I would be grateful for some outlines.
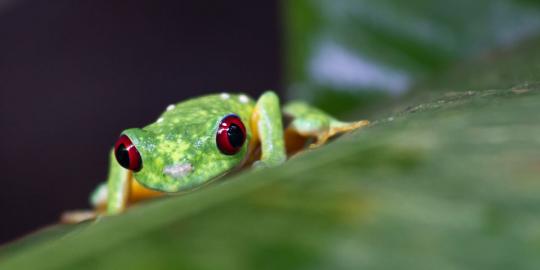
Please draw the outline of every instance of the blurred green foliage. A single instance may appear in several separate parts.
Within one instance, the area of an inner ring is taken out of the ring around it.
[[[532,37],[540,32],[540,1],[494,0],[459,0],[455,1],[431,0],[416,0],[412,1],[386,0],[375,1],[363,0],[300,0],[283,2],[286,22],[286,66],[289,97],[307,100],[330,112],[344,112],[361,107],[367,108],[387,99],[398,96],[413,88],[419,81],[436,76],[458,61],[478,57],[495,49],[512,47],[524,40]]]

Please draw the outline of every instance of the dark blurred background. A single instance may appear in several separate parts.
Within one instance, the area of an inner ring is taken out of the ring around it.
[[[0,168],[1,172],[0,203],[0,243],[19,237],[42,226],[56,222],[64,210],[88,208],[88,196],[95,186],[106,178],[107,170],[107,155],[119,132],[125,128],[142,126],[154,120],[167,105],[195,95],[223,91],[241,91],[256,95],[266,89],[281,90],[280,65],[280,31],[279,8],[276,1],[221,1],[209,3],[202,1],[74,1],[70,0],[48,1],[29,0],[25,1],[0,1]]]

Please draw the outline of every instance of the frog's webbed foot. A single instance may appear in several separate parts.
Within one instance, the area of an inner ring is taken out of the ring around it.
[[[370,123],[368,120],[360,120],[362,121],[350,122],[338,122],[332,123],[329,132],[329,137],[332,137],[338,134],[350,132],[354,130],[359,129],[366,126]]]
[[[264,162],[260,160],[258,160],[254,162],[251,166],[253,169],[257,170],[265,168],[266,168],[270,167]]]
[[[310,144],[309,147],[309,149],[314,149],[319,147],[325,144],[328,140],[331,137],[329,132],[325,132],[316,136],[316,140],[315,142]]]
[[[286,157],[284,156],[279,156],[279,157],[271,159],[263,160],[259,160],[255,161],[252,165],[252,168],[257,169],[267,168],[274,167],[280,165],[286,161]]]
[[[92,220],[96,219],[99,215],[97,211],[91,210],[77,210],[73,211],[63,212],[60,218],[60,222],[64,224],[74,224],[90,220]]]
[[[288,126],[286,132],[287,149],[289,153],[295,153],[301,150],[301,145],[307,142],[309,143],[309,149],[316,148],[324,144],[331,138],[340,134],[346,133],[366,126],[370,123],[366,120],[351,122],[345,122],[339,121],[326,113],[303,102],[293,102],[284,107],[284,112],[293,119]],[[315,141],[310,143],[309,138]],[[306,138],[303,140],[299,138]]]
[[[310,149],[319,147],[327,142],[331,138],[338,135],[356,130],[369,125],[369,121],[365,120],[353,122],[345,122],[333,121],[330,126],[326,131],[320,132],[317,134],[312,134],[316,137],[316,141],[309,146]]]

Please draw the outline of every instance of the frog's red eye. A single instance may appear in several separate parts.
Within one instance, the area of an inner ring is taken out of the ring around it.
[[[141,157],[138,151],[135,146],[132,142],[126,135],[122,135],[116,143],[115,148],[115,156],[119,164],[123,167],[127,169],[132,171],[137,172],[142,168],[142,164]]]
[[[237,115],[232,114],[223,118],[219,124],[216,136],[216,142],[219,149],[223,154],[228,155],[233,155],[239,152],[244,143],[246,139],[246,132],[245,127],[241,120]]]

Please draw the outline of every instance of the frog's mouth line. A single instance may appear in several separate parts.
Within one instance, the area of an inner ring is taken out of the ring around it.
[[[193,168],[192,164],[190,163],[183,163],[179,164],[176,164],[165,166],[163,170],[163,173],[174,178],[180,178],[185,176],[192,172]]]

